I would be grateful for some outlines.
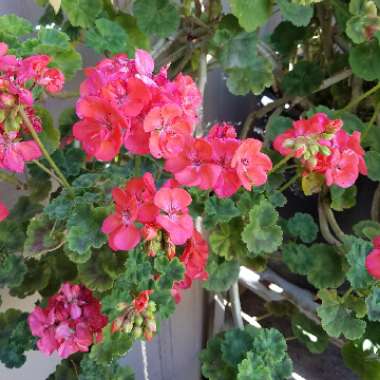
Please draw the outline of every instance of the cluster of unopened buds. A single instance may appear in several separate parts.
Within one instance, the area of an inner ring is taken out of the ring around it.
[[[156,306],[155,302],[149,300],[149,295],[152,291],[142,291],[130,305],[123,303],[117,305],[118,310],[123,313],[112,322],[112,333],[119,331],[132,335],[135,339],[139,339],[143,337],[148,341],[152,340],[157,330],[157,326],[155,318]]]
[[[353,185],[357,179],[360,173],[366,176],[367,170],[364,158],[364,151],[360,144],[360,132],[356,131],[351,135],[342,129],[343,124],[342,120],[330,120],[326,114],[322,113],[318,113],[307,119],[299,120],[294,122],[292,127],[283,133],[276,137],[273,144],[275,149],[284,156],[293,157],[300,160],[300,162],[303,167],[305,176],[311,173],[317,173],[322,176],[327,186],[336,185],[343,188],[347,188]]]
[[[37,342],[37,346],[39,350],[49,355],[57,351],[60,357],[65,358],[76,352],[87,352],[92,343],[102,341],[102,329],[107,323],[107,317],[101,313],[101,306],[99,301],[93,296],[91,291],[82,285],[77,285],[66,283],[61,286],[58,293],[53,296],[49,299],[47,307],[36,306],[28,318],[29,326],[33,335],[39,338]]]

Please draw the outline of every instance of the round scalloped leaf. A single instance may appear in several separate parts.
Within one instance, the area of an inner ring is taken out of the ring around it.
[[[380,235],[380,223],[377,222],[372,220],[362,220],[353,226],[353,230],[356,235],[363,239],[366,239],[371,240],[375,237]]]
[[[372,41],[358,45],[354,45],[349,51],[349,62],[354,74],[365,80],[370,81],[380,79],[380,65],[378,65],[378,58],[380,55],[380,47],[376,40],[372,40]]]
[[[164,38],[170,35],[176,31],[180,23],[180,19],[177,7],[171,0],[137,0],[134,2],[133,11],[135,17],[136,17],[138,26],[144,33],[156,35],[159,37]]]
[[[313,258],[310,251],[308,247],[302,244],[298,244],[291,242],[283,245],[282,248],[283,259],[285,263],[286,263],[290,270],[298,274],[306,275],[312,267],[313,263]]]
[[[239,262],[234,260],[230,261],[226,261],[210,256],[206,269],[208,273],[208,279],[203,283],[203,287],[208,290],[216,292],[227,291],[237,280],[239,275],[240,267]]]
[[[265,24],[271,14],[272,8],[272,2],[269,0],[229,0],[231,8],[232,14],[236,16],[239,20],[239,24],[248,32],[253,32],[259,27]]]
[[[313,218],[310,214],[298,212],[294,214],[294,216],[289,219],[287,224],[287,228],[289,232],[293,237],[298,238],[305,243],[310,243],[314,241],[317,237],[318,231],[318,227]]]
[[[354,207],[356,204],[356,200],[357,190],[356,185],[345,189],[334,185],[330,187],[331,203],[331,208],[337,211],[342,211]]]
[[[375,151],[370,151],[366,153],[365,158],[368,170],[368,176],[371,180],[376,181],[380,181],[380,153]],[[380,51],[379,49],[379,53],[380,55]]]
[[[62,5],[62,9],[67,16],[69,20],[72,25],[84,28],[90,27],[93,23],[97,16],[102,12],[103,8],[103,4],[102,0],[62,0],[61,7]]]
[[[380,320],[380,288],[378,287],[374,287],[371,292],[369,296],[366,298],[366,302],[368,309],[368,319],[371,321],[375,321],[379,322]]]
[[[292,23],[297,26],[307,26],[313,16],[314,11],[313,7],[305,4],[297,4],[293,1],[287,0],[277,0],[277,3],[280,9],[282,15],[284,19]]]

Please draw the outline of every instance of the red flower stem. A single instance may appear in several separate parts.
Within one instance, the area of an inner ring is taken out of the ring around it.
[[[293,155],[287,155],[282,159],[275,165],[274,165],[269,174],[273,174],[275,172],[284,165],[291,159],[293,158]]]
[[[23,121],[31,134],[34,140],[37,144],[41,150],[46,159],[49,163],[53,170],[60,179],[63,186],[67,188],[72,193],[72,189],[70,185],[65,177],[52,158],[40,139],[31,122],[28,116],[22,107],[19,110],[19,112],[23,120]]]

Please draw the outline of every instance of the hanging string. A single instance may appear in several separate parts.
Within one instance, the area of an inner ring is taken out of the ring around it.
[[[148,358],[147,353],[146,342],[142,340],[140,343],[141,345],[141,350],[143,366],[144,376],[144,380],[149,380],[148,363]]]

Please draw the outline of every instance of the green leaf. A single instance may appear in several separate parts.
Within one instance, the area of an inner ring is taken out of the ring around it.
[[[253,32],[259,27],[265,24],[271,14],[272,8],[272,2],[269,0],[229,0],[231,8],[232,14],[237,17],[241,26],[248,32]]]
[[[309,95],[313,92],[318,89],[322,82],[324,77],[320,67],[318,64],[306,61],[301,61],[294,66],[293,70],[287,73],[284,77],[282,82],[284,91],[289,95],[294,96],[305,96]]]
[[[86,33],[86,44],[100,54],[104,54],[104,52],[109,52],[113,54],[124,52],[131,52],[132,47],[130,45],[129,38],[127,34],[123,28],[117,23],[113,21],[104,18],[100,18],[95,21],[95,28],[89,29]]]
[[[39,133],[39,137],[45,147],[48,151],[50,153],[54,152],[58,147],[60,142],[60,134],[58,129],[54,127],[53,119],[52,116],[48,110],[44,108],[39,106],[35,106],[34,108],[38,117],[41,119],[43,130]]]
[[[53,227],[54,223],[44,214],[39,214],[33,218],[28,226],[26,234],[27,236],[24,245],[24,253],[26,257],[36,255],[46,250],[51,249],[58,246],[62,242],[64,238],[62,232],[58,230],[53,231]]]
[[[337,211],[342,211],[345,209],[353,208],[356,204],[356,200],[357,190],[356,185],[346,189],[334,185],[329,188],[331,197],[331,208]]]
[[[78,118],[74,107],[70,107],[65,109],[60,113],[58,121],[60,132],[63,138],[64,137],[68,136],[71,134],[74,123],[78,121]]]
[[[218,224],[228,223],[231,219],[240,215],[240,211],[235,205],[232,199],[227,198],[225,199],[220,199],[214,196],[210,196],[207,200],[205,204],[205,216],[203,222],[207,229],[211,229]]]
[[[353,316],[353,312],[346,308],[342,300],[337,295],[336,290],[332,290],[322,289],[318,294],[322,301],[322,305],[318,307],[317,312],[319,317],[321,318],[322,326],[329,335],[338,338],[343,334],[346,338],[352,340],[359,339],[364,333],[366,324],[365,321],[357,319]]]
[[[335,288],[339,286],[344,282],[345,276],[343,269],[343,261],[341,256],[336,251],[335,247],[325,244],[315,244],[309,248],[309,254],[312,258],[313,263],[307,274],[308,281],[317,288],[321,288],[330,287]]]
[[[287,0],[277,0],[277,3],[280,9],[282,15],[284,19],[292,23],[297,26],[307,26],[313,16],[314,11],[312,6],[302,5],[297,4],[294,2]]]
[[[378,287],[374,287],[369,295],[366,299],[366,303],[368,308],[368,318],[370,321],[374,321],[379,322],[380,320],[380,288]]]
[[[56,151],[52,156],[53,159],[62,172],[66,178],[75,177],[79,175],[82,168],[84,168],[86,156],[83,150],[78,148],[72,147],[63,150],[61,149]]]
[[[175,281],[179,281],[183,279],[184,275],[184,266],[182,262],[176,257],[170,260],[165,256],[160,256],[155,259],[154,264],[154,269],[159,272],[160,278],[157,283],[157,286],[162,289],[171,289]]]
[[[267,86],[270,86],[273,80],[272,65],[270,61],[260,55],[257,50],[258,39],[256,33],[250,33],[242,32],[227,41],[220,55],[220,61],[224,69],[228,75],[227,86],[232,93],[238,95],[243,95],[251,91],[257,94],[261,93]]]
[[[174,300],[171,291],[172,290],[166,289],[162,290],[155,290],[152,295],[151,294],[150,300],[156,303],[160,317],[165,319],[170,317],[174,312],[176,308]]]
[[[292,119],[285,117],[281,116],[277,116],[271,115],[266,126],[265,127],[265,135],[264,140],[267,145],[273,141],[279,134],[281,134],[292,127],[292,123],[293,123]]]
[[[357,16],[351,17],[348,21],[346,25],[346,33],[348,36],[354,43],[359,44],[368,41],[368,37],[367,30],[372,28],[375,30],[379,28],[380,21],[379,17],[368,16],[364,15]]]
[[[68,221],[68,231],[67,238],[69,251],[70,250],[74,251],[80,254],[85,253],[92,247],[99,248],[105,244],[107,240],[106,236],[101,231],[101,227],[104,220],[107,215],[107,210],[102,207],[94,208],[84,204],[79,204],[74,210]]]
[[[134,2],[133,11],[135,17],[136,17],[139,28],[145,33],[149,35],[153,34],[159,37],[164,38],[170,35],[176,31],[180,22],[180,16],[177,7],[169,0],[137,0]]]
[[[366,288],[370,286],[374,283],[373,279],[368,273],[365,266],[365,261],[368,254],[372,250],[372,245],[368,242],[364,240],[352,237],[350,240],[349,249],[346,255],[347,262],[349,263],[350,267],[346,275],[352,287],[356,289]]]
[[[209,276],[207,280],[203,283],[203,287],[208,290],[216,292],[227,291],[231,287],[233,283],[237,281],[239,275],[240,267],[239,262],[234,260],[232,261],[226,261],[219,259],[217,259],[210,255],[207,267],[207,271]]]
[[[45,261],[38,261],[34,259],[30,259],[25,261],[27,270],[22,280],[21,284],[16,286],[11,289],[10,294],[20,298],[24,298],[36,292],[45,288],[49,283],[50,278],[52,273],[52,268],[50,268],[49,263]]]
[[[33,31],[33,27],[31,23],[27,20],[23,18],[19,17],[14,14],[8,14],[0,16],[0,34],[4,34],[13,37],[17,37],[17,38],[30,33]]]
[[[228,365],[222,358],[222,354],[223,334],[217,335],[207,342],[207,345],[206,349],[202,350],[200,354],[201,368],[202,373],[205,378],[212,380],[230,380],[236,378],[236,369]]]
[[[291,319],[292,329],[294,336],[306,346],[311,353],[321,353],[325,351],[329,343],[329,339],[327,335],[323,329],[317,324],[313,321],[308,318],[304,315],[300,313],[295,313]]]
[[[216,229],[212,231],[209,237],[209,242],[211,249],[215,254],[224,257],[227,261],[235,258],[243,257],[247,251],[245,246],[241,239],[242,224],[240,220],[237,223],[223,224]]]
[[[309,214],[297,212],[294,216],[289,219],[287,224],[287,228],[289,232],[293,237],[301,239],[302,242],[306,243],[310,243],[314,241],[317,237],[318,231],[318,227],[314,220],[314,218]]]
[[[302,27],[298,27],[294,25],[288,21],[284,21],[279,24],[274,31],[270,37],[271,42],[276,50],[283,56],[286,57],[290,56],[295,50],[298,44],[305,39],[306,28]]]
[[[27,183],[27,187],[28,185],[30,199],[33,201],[41,201],[46,199],[50,193],[52,185],[49,175],[42,170],[35,164],[28,164],[28,171],[29,177]]]
[[[71,216],[74,205],[74,201],[69,193],[63,191],[59,196],[50,201],[50,203],[45,207],[44,211],[48,216],[52,220],[62,221],[67,219]]]
[[[117,363],[105,364],[100,364],[95,361],[91,359],[89,355],[85,355],[80,364],[80,371],[79,380],[97,380],[101,379],[108,380],[133,380],[135,379],[133,371],[130,367],[123,367]]]
[[[283,259],[291,271],[299,274],[306,275],[312,267],[313,263],[313,259],[309,250],[307,246],[301,244],[291,243],[287,243],[282,246]]]
[[[361,341],[357,342],[347,342],[341,350],[341,352],[345,365],[351,369],[355,373],[359,376],[361,380],[380,380],[380,359],[378,355],[374,355],[372,351],[363,349],[363,345]]]
[[[114,281],[117,278],[118,274],[123,267],[120,265],[117,254],[106,247],[99,250],[93,250],[91,258],[85,263],[78,265],[78,270],[79,280],[85,285],[92,290],[103,292],[113,287]]]
[[[8,368],[19,368],[25,363],[26,359],[25,352],[34,348],[35,343],[35,339],[31,334],[27,321],[28,313],[24,313],[19,310],[13,309],[8,309],[6,312],[0,313],[0,361]]]
[[[17,251],[21,249],[24,243],[25,237],[24,229],[21,224],[11,220],[5,220],[0,223],[0,252],[7,252],[9,253]]]
[[[372,41],[358,45],[352,47],[349,52],[349,62],[354,74],[365,80],[372,81],[380,78],[380,67],[377,63],[380,55],[380,48],[377,41],[373,40]]]
[[[375,237],[379,235],[380,235],[380,223],[370,220],[362,220],[353,226],[353,230],[356,235],[361,238],[371,240]]]
[[[127,334],[120,332],[111,333],[111,326],[109,323],[103,330],[103,341],[94,345],[93,344],[90,355],[90,359],[96,361],[96,363],[106,365],[120,358],[126,354],[129,350],[133,344],[133,340],[131,334]]]
[[[10,288],[16,287],[20,285],[23,280],[27,270],[26,266],[22,257],[13,254],[9,254],[1,253],[0,256],[0,286],[1,288],[6,286]]]
[[[267,200],[263,200],[257,205],[252,208],[249,214],[249,224],[247,224],[242,233],[242,239],[247,245],[248,250],[252,253],[253,256],[260,256],[273,252],[279,247],[282,242],[282,229],[276,224],[278,220],[278,213],[272,205]]]
[[[380,153],[375,151],[368,151],[370,152],[366,152],[365,159],[368,170],[368,176],[371,180],[376,181],[380,181]],[[380,55],[380,51],[379,49],[379,53]]]
[[[234,329],[227,331],[224,335],[223,343],[221,347],[222,355],[223,360],[231,367],[235,367],[243,360],[247,353],[252,347],[252,340],[254,335],[256,331],[254,327],[248,326],[243,330],[239,329]]]
[[[63,10],[70,22],[74,26],[78,26],[84,28],[90,27],[93,23],[97,16],[101,13],[103,8],[103,4],[102,0],[62,0],[61,6]]]

